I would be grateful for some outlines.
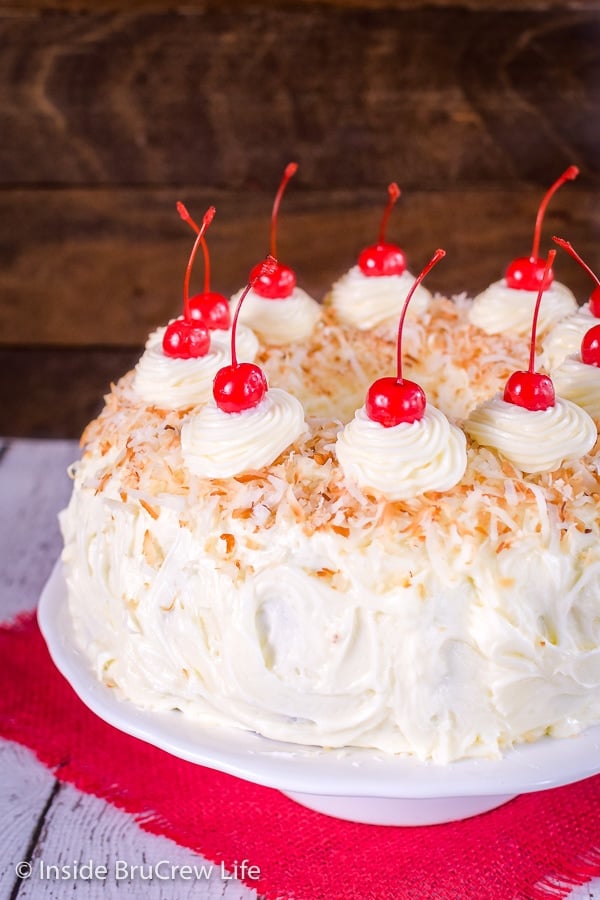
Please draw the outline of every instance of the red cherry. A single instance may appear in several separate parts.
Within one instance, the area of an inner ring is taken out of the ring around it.
[[[593,316],[600,318],[600,280],[592,270],[577,253],[569,242],[559,237],[553,236],[553,241],[575,259],[578,263],[591,277],[594,281],[596,285],[590,297],[589,308]]]
[[[259,366],[247,362],[221,368],[215,377],[213,384],[213,395],[218,408],[227,413],[234,413],[253,408],[258,405],[265,395],[268,389],[267,381],[263,371]]]
[[[368,418],[388,428],[403,423],[411,424],[423,418],[426,406],[426,395],[419,385],[402,377],[402,336],[404,323],[409,303],[416,289],[430,271],[445,254],[444,250],[438,249],[432,258],[415,280],[405,300],[399,322],[397,342],[397,376],[380,378],[373,383],[368,390],[365,407]]]
[[[280,203],[287,184],[298,168],[298,163],[291,162],[286,167],[273,204],[270,235],[270,255],[275,263],[271,271],[259,270],[262,264],[253,268],[250,274],[250,282],[254,281],[253,289],[258,295],[266,299],[285,299],[291,295],[296,285],[296,275],[292,269],[277,262],[277,248],[276,244],[277,232],[277,221]]]
[[[385,242],[385,234],[388,222],[392,209],[401,193],[397,184],[393,181],[388,187],[389,199],[383,214],[377,243],[362,250],[358,258],[358,265],[362,273],[366,276],[372,276],[379,277],[383,276],[400,275],[406,270],[406,258],[402,250],[397,245]]]
[[[589,329],[585,334],[582,340],[581,347],[581,358],[584,363],[598,367],[600,367],[600,323]]]
[[[216,292],[203,292],[190,298],[189,302],[191,319],[202,321],[209,330],[229,330],[231,319],[229,304],[227,298],[221,294]]]
[[[220,369],[217,373],[213,382],[213,397],[218,408],[227,413],[235,413],[256,407],[264,397],[268,389],[268,384],[264,373],[257,365],[249,363],[238,363],[236,351],[236,339],[237,325],[241,306],[254,284],[252,279],[244,289],[237,304],[231,327],[231,364]],[[272,274],[278,264],[276,259],[270,256],[252,270],[257,270],[257,277]]]
[[[368,390],[365,407],[369,418],[380,423],[385,427],[392,427],[402,422],[411,423],[419,420],[423,417],[426,406],[426,396],[423,390],[417,383],[404,379],[400,381],[393,377],[384,377],[375,381]]]
[[[192,218],[184,204],[179,201],[177,207],[180,217],[199,235],[204,257],[204,291],[189,299],[189,305],[191,317],[196,320],[201,319],[209,330],[229,330],[231,319],[228,300],[224,295],[210,290],[210,256],[207,243],[203,235],[200,235],[201,229]]]
[[[205,356],[210,348],[210,337],[207,327],[200,321],[192,316],[190,305],[189,290],[189,282],[194,259],[205,232],[214,217],[215,211],[214,207],[210,207],[205,213],[189,258],[184,279],[183,298],[184,314],[168,325],[163,336],[163,351],[168,357],[187,359]],[[184,204],[178,204],[178,208]]]
[[[545,410],[555,405],[555,393],[552,381],[549,377],[541,373],[526,371],[517,371],[510,376],[506,384],[504,392],[504,401],[523,407],[531,411]]]
[[[254,282],[253,290],[262,297],[266,299],[285,299],[291,295],[296,285],[296,276],[293,270],[287,266],[278,263],[272,273],[267,273],[261,270],[262,263],[254,267],[250,273],[250,281]]]
[[[195,358],[205,356],[210,348],[210,338],[208,330],[202,322],[196,321],[188,321],[182,316],[168,324],[163,337],[163,351],[168,357],[184,359]]]
[[[535,291],[539,289],[543,281],[545,268],[545,260],[537,258],[533,258],[521,257],[510,263],[506,270],[505,277],[508,287],[515,289],[520,289],[530,291]],[[549,272],[550,284],[553,279],[553,272]]]
[[[553,184],[545,194],[538,209],[534,231],[533,245],[530,256],[517,259],[510,263],[504,275],[508,288],[534,291],[540,288],[544,275],[545,263],[539,256],[539,251],[541,231],[543,220],[548,203],[555,192],[568,180],[574,180],[580,172],[576,166],[570,166]],[[553,274],[551,270],[544,279],[545,286],[549,287],[553,279]]]
[[[394,244],[379,243],[363,249],[358,258],[358,265],[362,273],[367,276],[382,276],[401,275],[406,269],[406,259],[402,250]]]
[[[556,254],[556,250],[550,250],[545,265],[533,315],[530,345],[529,370],[514,372],[509,378],[505,386],[503,398],[506,402],[523,407],[531,411],[545,410],[555,405],[555,393],[552,381],[547,375],[535,372],[535,349],[537,325],[543,292],[549,284],[547,280]]]

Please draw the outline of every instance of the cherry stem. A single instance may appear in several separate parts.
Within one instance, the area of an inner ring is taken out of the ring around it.
[[[204,257],[204,293],[210,293],[210,256],[207,243],[204,237],[204,230],[200,228],[191,216],[183,203],[179,200],[176,205],[180,217],[199,235]],[[208,224],[212,221],[212,217],[214,217],[214,207],[211,207],[213,214]]]
[[[385,243],[385,235],[389,218],[392,210],[401,193],[397,183],[393,182],[388,186],[389,199],[383,214],[379,232],[378,243],[382,244]]]
[[[591,277],[595,282],[598,287],[600,287],[600,280],[574,249],[570,242],[558,237],[553,236],[552,239],[556,244],[567,252],[570,256],[576,260],[579,264]]]
[[[548,254],[534,310],[532,325],[530,349],[529,373],[535,373],[535,350],[537,327],[538,318],[543,294],[549,283],[550,283],[549,274],[557,251],[552,249]]]
[[[282,196],[289,181],[298,169],[298,164],[295,162],[290,162],[286,167],[274,201],[271,220],[270,239],[270,255],[275,258],[277,257],[276,237],[277,227],[277,219]]]
[[[547,191],[539,207],[536,219],[532,249],[530,258],[533,261],[538,258],[542,225],[543,219],[549,202],[554,193],[568,180],[573,180],[579,175],[579,169],[575,166],[569,166]]]
[[[255,276],[245,287],[238,301],[232,321],[231,328],[231,365],[235,367],[238,363],[236,351],[236,337],[238,317],[243,303],[246,297],[256,282],[262,274],[273,274],[278,264],[276,259],[269,254],[263,262],[260,269]]]
[[[397,382],[401,384],[403,380],[402,371],[402,336],[405,318],[410,301],[417,288],[435,265],[446,255],[446,251],[442,249],[437,249],[434,255],[417,277],[407,295],[402,310],[399,323],[397,341]]]

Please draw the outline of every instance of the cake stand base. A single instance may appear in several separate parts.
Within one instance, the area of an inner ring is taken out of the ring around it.
[[[400,826],[413,826],[438,824],[464,819],[493,809],[513,799],[517,794],[430,798],[387,798],[315,795],[285,791],[285,795],[309,809],[337,818],[365,824]]]

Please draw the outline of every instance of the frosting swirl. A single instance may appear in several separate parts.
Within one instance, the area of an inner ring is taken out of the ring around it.
[[[583,362],[577,357],[570,355],[565,358],[561,364],[553,373],[553,380],[557,391],[560,395],[581,407],[594,419],[600,419],[600,368]]]
[[[255,408],[238,413],[227,413],[218,408],[212,397],[196,415],[192,415],[184,424],[181,432],[181,444],[184,461],[190,471],[201,477],[218,478],[232,477],[250,469],[258,469],[271,464],[276,458],[306,430],[303,407],[295,397],[278,388],[271,388]]]
[[[246,296],[239,315],[239,321],[249,325],[266,344],[285,344],[295,341],[300,341],[310,336],[321,315],[321,306],[303,290],[296,287],[289,297],[282,299],[265,299],[251,289]],[[233,312],[242,293],[241,289],[230,298]]]
[[[494,399],[485,402],[472,411],[464,423],[464,430],[480,445],[495,448],[525,473],[535,473],[552,471],[558,468],[567,460],[581,457],[590,451],[595,444],[597,432],[594,422],[586,412],[569,400],[557,397],[555,405],[545,410],[532,411],[506,401],[498,394]]]
[[[591,326],[600,322],[589,310],[589,302],[572,314],[558,322],[546,337],[543,342],[539,361],[541,366],[551,371],[558,367],[569,354],[579,354],[582,339]]]
[[[500,334],[508,331],[520,335],[530,334],[533,314],[538,292],[509,288],[504,278],[492,284],[475,298],[469,314],[470,322],[489,334]],[[568,288],[555,280],[545,292],[539,313],[538,326],[538,334],[543,334],[559,321],[576,310],[577,304],[574,296]]]
[[[369,329],[391,318],[398,317],[408,293],[414,282],[414,276],[406,270],[402,275],[382,276],[365,276],[356,264],[332,286],[329,301],[336,311],[341,321],[363,330]],[[414,294],[407,313],[408,317],[418,317],[425,309],[431,299],[431,293],[419,284]]]
[[[362,487],[375,489],[391,500],[409,499],[427,491],[446,491],[456,485],[463,476],[467,461],[465,436],[458,428],[450,423],[444,414],[428,403],[422,420],[411,423],[404,423],[387,428],[369,418],[363,406],[357,410],[354,418],[338,435],[336,446],[338,460],[346,476],[353,479]]]
[[[169,409],[184,409],[204,402],[211,396],[213,379],[219,369],[229,363],[231,332],[222,330],[211,331],[210,351],[203,357],[180,359],[167,356],[162,350],[162,342],[166,327],[161,327],[150,334],[145,346],[145,351],[135,367],[133,386],[135,391],[146,403]],[[253,362],[258,351],[258,341],[251,329],[238,327],[236,337],[236,348],[240,361]]]

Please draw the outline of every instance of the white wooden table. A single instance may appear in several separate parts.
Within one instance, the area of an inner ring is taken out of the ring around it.
[[[116,859],[146,866],[165,860],[176,866],[209,864],[198,855],[167,840],[142,831],[130,816],[97,799],[60,782],[34,758],[33,753],[18,745],[0,739],[0,900],[35,898],[65,898],[75,892],[86,898],[139,897],[178,900],[191,899],[256,900],[256,893],[234,880],[223,881],[216,866],[211,878],[194,881],[181,880],[116,881],[114,877],[60,881],[39,879],[39,864],[76,867],[89,862],[113,872]],[[62,546],[55,514],[66,504],[71,489],[65,468],[79,453],[74,441],[0,441],[0,618],[5,621],[19,612],[34,608],[41,589]],[[600,878],[570,894],[571,900],[600,900]],[[19,862],[31,863],[34,875],[21,881],[14,870]]]

